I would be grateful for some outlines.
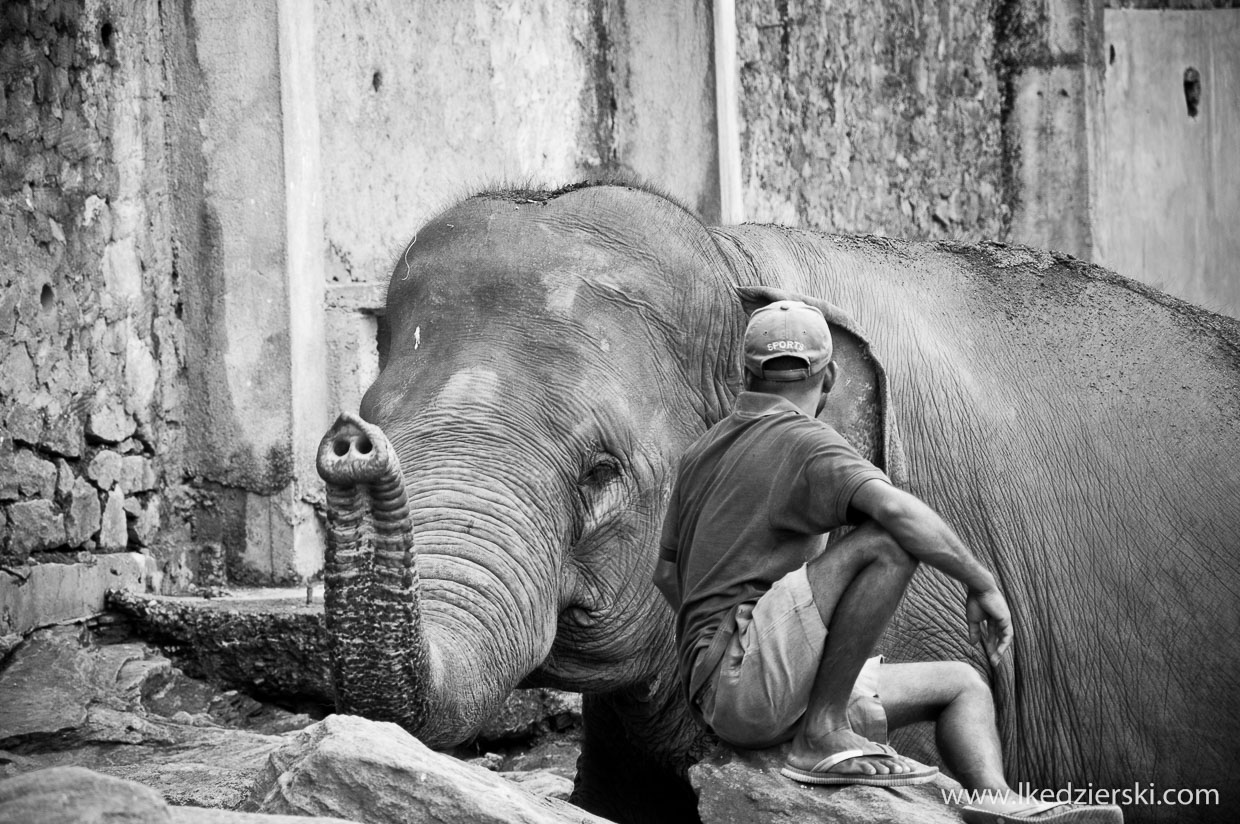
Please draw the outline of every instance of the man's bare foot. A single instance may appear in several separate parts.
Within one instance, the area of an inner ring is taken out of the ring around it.
[[[891,748],[880,745],[861,736],[848,727],[842,727],[820,735],[812,735],[802,732],[793,741],[787,756],[787,765],[797,772],[826,772],[843,776],[852,775],[899,775],[910,774],[926,768],[895,753]],[[825,768],[821,766],[824,759],[845,754],[854,753]]]

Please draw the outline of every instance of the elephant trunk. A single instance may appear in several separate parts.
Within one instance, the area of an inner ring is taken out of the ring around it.
[[[327,488],[328,536],[325,564],[325,622],[338,710],[397,723],[416,733],[425,727],[433,694],[431,649],[423,633],[411,521],[399,459],[381,429],[347,413],[337,420],[320,444],[316,466]]]

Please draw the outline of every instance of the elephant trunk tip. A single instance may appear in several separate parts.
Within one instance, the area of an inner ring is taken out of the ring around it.
[[[355,415],[344,413],[332,425],[320,443],[317,455],[317,470],[326,483],[337,485],[371,484],[392,478],[398,467],[394,453],[385,435],[378,426],[365,422]]]

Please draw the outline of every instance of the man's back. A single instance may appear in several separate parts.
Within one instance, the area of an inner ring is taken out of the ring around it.
[[[848,503],[862,482],[887,476],[855,452],[830,426],[808,417],[785,399],[766,393],[746,392],[739,395],[732,414],[709,431],[683,456],[661,543],[665,559],[675,556],[682,602],[677,617],[682,673],[711,671],[719,655],[702,656],[721,624],[732,620],[737,605],[757,600],[774,581],[819,553],[825,533],[848,522]]]

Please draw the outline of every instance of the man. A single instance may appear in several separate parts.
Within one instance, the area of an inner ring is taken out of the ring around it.
[[[994,579],[943,520],[915,496],[896,488],[828,425],[815,419],[836,379],[830,332],[820,311],[802,302],[782,301],[754,311],[745,334],[746,391],[739,394],[733,411],[684,454],[664,527],[655,583],[676,610],[681,674],[694,715],[730,745],[759,749],[792,739],[782,774],[806,784],[910,785],[933,780],[938,770],[905,758],[885,744],[887,729],[923,720],[937,720],[937,742],[944,763],[968,790],[992,790],[999,798],[965,808],[966,821],[1122,822],[1119,808],[1042,804],[1009,792],[1004,776],[991,696],[983,679],[965,662],[886,664],[869,657],[900,601],[918,562],[925,562],[964,584],[969,634],[996,666],[1013,639],[1011,613]],[[850,523],[858,529],[824,547],[825,533]]]

